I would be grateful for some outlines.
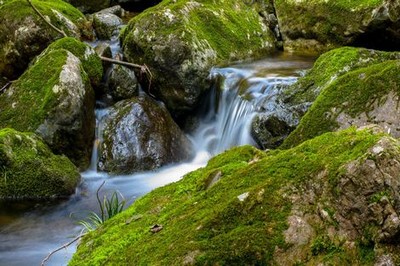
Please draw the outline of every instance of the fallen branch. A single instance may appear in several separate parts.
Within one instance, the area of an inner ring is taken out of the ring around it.
[[[30,5],[34,10],[45,22],[46,23],[52,28],[59,33],[63,35],[63,37],[68,37],[66,33],[62,30],[59,29],[55,26],[42,15],[39,10],[35,7],[31,1],[32,0],[27,0]]]
[[[69,242],[56,249],[49,253],[43,261],[42,260],[41,266],[44,266],[47,261],[49,260],[52,255],[61,250],[66,248],[72,244],[77,241],[85,235],[87,234],[85,233],[79,235]]]
[[[12,81],[10,81],[0,89],[0,94],[4,92],[2,91],[5,91],[12,83]]]

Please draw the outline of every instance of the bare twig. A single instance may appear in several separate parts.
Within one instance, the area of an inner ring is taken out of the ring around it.
[[[12,81],[10,81],[0,89],[0,94],[8,88],[12,83]]]
[[[102,187],[104,186],[105,182],[104,180],[101,185],[99,187],[96,192],[96,196],[98,203],[100,207],[101,213],[101,219],[103,223],[105,220],[104,213],[104,209],[102,204],[100,200],[99,193]]]
[[[30,5],[34,10],[45,22],[46,23],[53,29],[59,33],[63,35],[63,37],[67,37],[67,35],[64,31],[59,29],[55,26],[42,15],[39,10],[35,7],[31,1],[32,0],[27,0]]]
[[[44,266],[48,260],[49,260],[52,255],[61,250],[66,248],[72,244],[77,241],[85,235],[87,234],[85,233],[79,235],[69,242],[56,249],[49,253],[43,261],[42,260],[41,266]]]

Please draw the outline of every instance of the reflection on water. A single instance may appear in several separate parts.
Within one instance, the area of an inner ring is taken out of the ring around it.
[[[252,116],[257,109],[257,101],[269,95],[272,91],[273,83],[287,82],[291,83],[295,81],[300,74],[300,70],[310,68],[313,59],[282,55],[276,57],[250,63],[244,63],[225,68],[212,69],[211,76],[218,75],[222,77],[222,94],[219,98],[219,103],[208,105],[217,107],[206,111],[198,129],[189,135],[198,153],[192,161],[167,166],[154,171],[146,172],[125,176],[109,176],[104,173],[98,173],[95,166],[97,155],[94,153],[92,164],[88,171],[82,173],[82,181],[75,194],[68,199],[45,202],[0,202],[0,265],[39,265],[48,253],[68,242],[81,233],[82,227],[76,222],[87,217],[90,210],[98,211],[96,196],[96,190],[105,179],[106,183],[101,190],[100,197],[116,190],[120,192],[130,204],[137,198],[155,188],[178,180],[186,173],[205,165],[210,157],[234,145],[252,144],[252,140],[249,136],[247,128]],[[46,265],[66,265],[76,248],[75,244],[54,254]],[[244,87],[245,92],[253,98],[253,102],[246,101],[237,96]],[[106,110],[97,110],[97,120],[101,122],[101,117],[107,114]],[[101,132],[96,132],[97,136],[101,137]]]

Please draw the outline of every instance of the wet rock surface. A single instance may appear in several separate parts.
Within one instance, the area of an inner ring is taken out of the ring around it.
[[[116,174],[124,173],[124,174],[153,169],[171,163],[191,158],[191,143],[175,123],[165,108],[147,96],[142,95],[128,100],[120,101],[111,108],[108,118],[107,118],[103,136],[104,140],[101,146],[101,150],[99,166],[101,170]]]

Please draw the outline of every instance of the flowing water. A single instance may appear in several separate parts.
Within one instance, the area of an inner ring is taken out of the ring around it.
[[[107,116],[107,108],[97,108],[96,113],[97,127],[91,165],[89,169],[82,173],[82,181],[75,194],[66,200],[43,202],[0,202],[0,265],[39,265],[48,253],[68,242],[80,233],[82,228],[77,222],[87,217],[88,213],[93,210],[98,211],[96,196],[96,191],[103,181],[107,181],[101,191],[101,196],[117,190],[131,203],[138,197],[157,187],[179,180],[184,174],[205,165],[210,157],[236,145],[254,144],[249,132],[249,125],[254,114],[259,111],[269,112],[275,108],[272,99],[281,85],[295,82],[301,71],[311,67],[313,59],[281,55],[276,57],[250,63],[246,63],[224,68],[216,68],[211,71],[210,78],[220,81],[221,90],[214,89],[207,104],[208,108],[199,113],[199,124],[197,129],[188,134],[196,150],[196,156],[192,161],[179,163],[163,167],[155,171],[137,173],[126,176],[111,176],[97,171],[98,145],[102,138],[102,119]],[[75,244],[54,254],[46,265],[66,265],[76,248]],[[240,93],[250,100],[244,100]]]

